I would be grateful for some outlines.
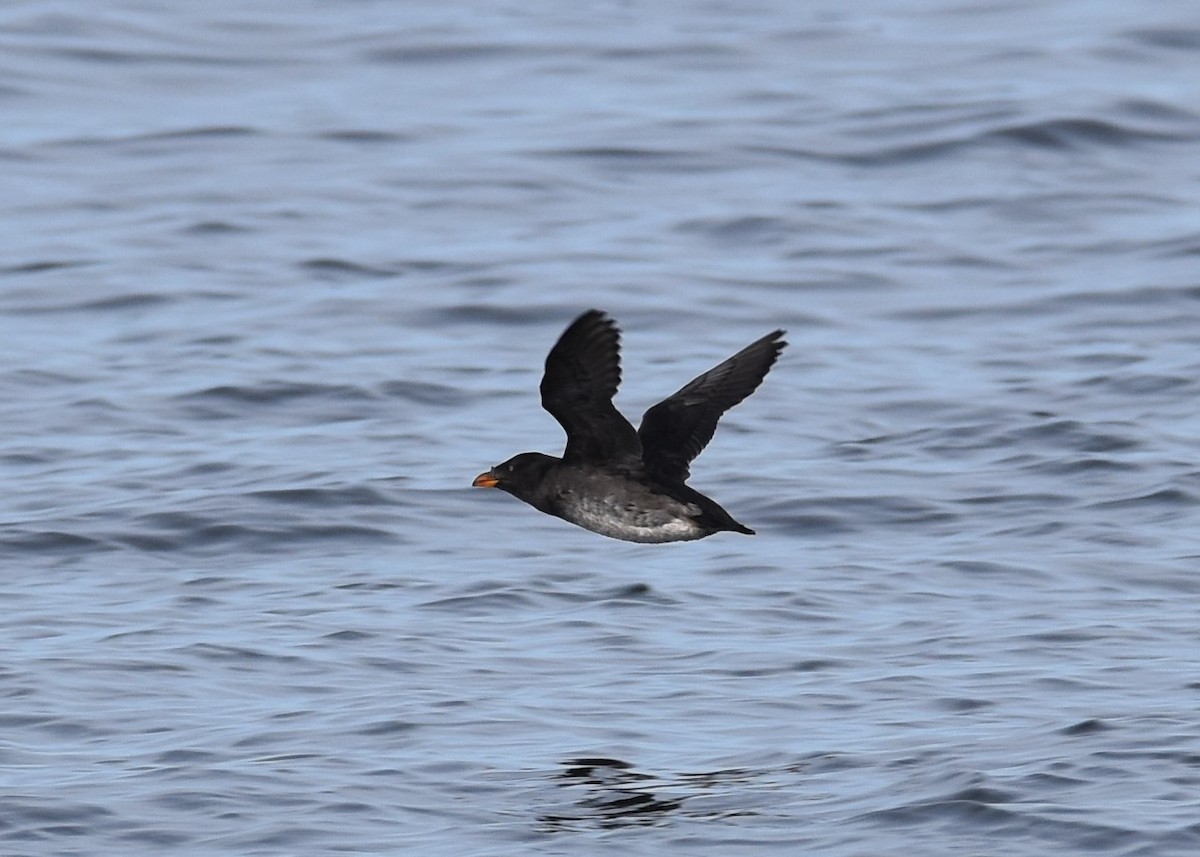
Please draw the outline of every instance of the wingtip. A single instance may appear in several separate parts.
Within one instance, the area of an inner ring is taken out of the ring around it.
[[[586,321],[594,321],[610,325],[615,325],[615,321],[606,311],[593,307],[581,313],[572,324],[576,324]]]
[[[772,346],[771,362],[773,365],[775,361],[780,356],[789,343],[782,338],[787,332],[783,329],[777,329],[766,337],[767,342]]]
[[[606,312],[599,309],[593,308],[585,311],[575,318],[560,337],[560,341],[571,338],[612,337],[615,342],[619,343],[621,331],[615,320]]]

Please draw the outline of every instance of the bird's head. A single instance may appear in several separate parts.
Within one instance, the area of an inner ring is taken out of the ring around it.
[[[473,487],[498,488],[527,501],[541,481],[546,472],[558,459],[538,452],[520,453],[474,478]]]

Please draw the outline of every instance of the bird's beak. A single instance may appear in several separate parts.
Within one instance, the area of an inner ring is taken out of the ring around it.
[[[475,478],[472,484],[473,487],[479,487],[492,488],[498,486],[499,481],[490,471],[481,474]]]

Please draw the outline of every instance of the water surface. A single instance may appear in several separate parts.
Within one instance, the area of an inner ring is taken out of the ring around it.
[[[0,273],[0,461],[6,487],[0,506],[0,850],[13,854],[463,854],[1194,855],[1200,847],[1199,465],[1200,328],[1199,29],[1174,3],[1050,3],[697,4],[663,11],[621,4],[219,3],[26,3],[1,13],[0,152],[7,188]],[[469,485],[475,473],[524,449],[559,452],[562,432],[536,404],[541,361],[563,326],[590,305],[609,310],[625,327],[625,382],[617,402],[631,417],[764,332],[785,326],[791,345],[760,391],[728,415],[692,481],[760,535],[654,547],[606,540]]]

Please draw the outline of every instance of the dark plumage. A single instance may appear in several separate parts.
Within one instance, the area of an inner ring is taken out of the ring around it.
[[[637,432],[611,403],[620,381],[619,329],[602,311],[590,310],[577,318],[564,332],[547,357],[540,389],[543,407],[563,426],[568,438],[562,459],[536,452],[522,453],[476,477],[474,487],[498,487],[540,510],[606,536],[637,542],[664,542],[697,539],[722,531],[754,534],[712,500],[686,485],[690,464],[711,439],[721,416],[757,389],[784,346],[782,329],[764,336],[647,410]]]

